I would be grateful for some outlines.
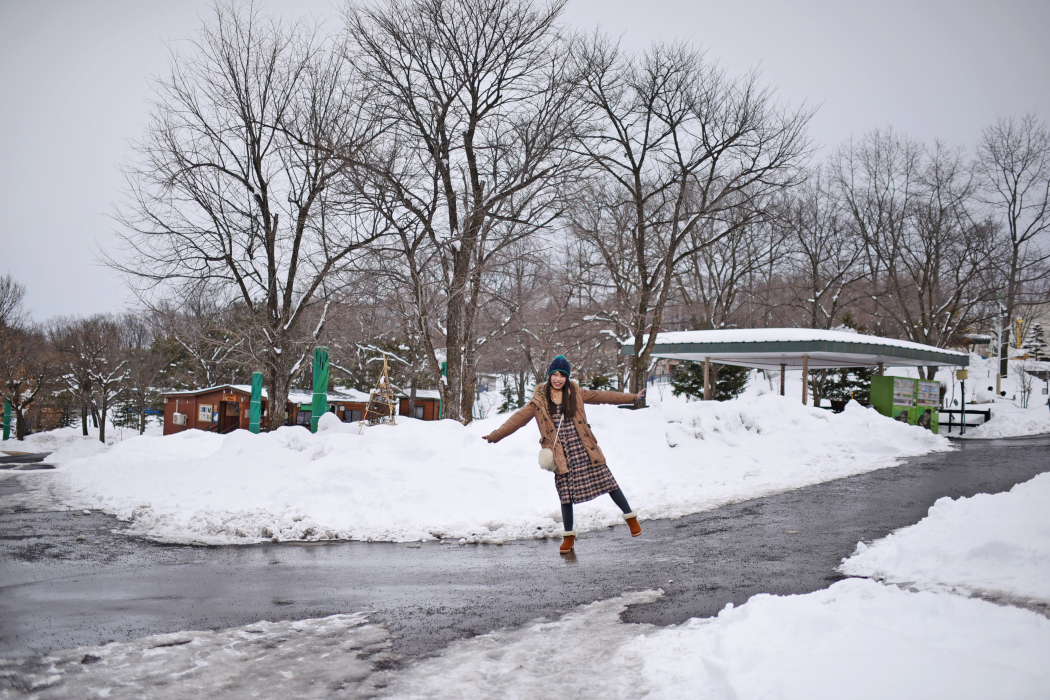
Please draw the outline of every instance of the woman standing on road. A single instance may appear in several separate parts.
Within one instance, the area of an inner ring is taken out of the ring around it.
[[[644,396],[645,388],[638,394],[616,392],[583,390],[571,378],[571,366],[564,356],[558,355],[548,369],[546,383],[539,385],[528,404],[516,412],[500,427],[483,438],[493,444],[523,427],[535,416],[541,435],[541,447],[553,450],[555,483],[560,499],[565,533],[559,552],[566,554],[573,550],[577,532],[573,528],[573,504],[587,502],[607,492],[621,510],[633,537],[640,535],[641,529],[638,520],[613,476],[586,420],[584,404],[626,404]]]

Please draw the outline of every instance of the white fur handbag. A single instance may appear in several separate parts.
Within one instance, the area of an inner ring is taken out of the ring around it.
[[[542,448],[539,453],[538,460],[541,468],[551,472],[555,472],[557,467],[554,456],[554,451],[550,448]],[[560,430],[564,417],[564,413],[560,418],[556,434],[556,438],[553,445],[556,446],[560,434]]]

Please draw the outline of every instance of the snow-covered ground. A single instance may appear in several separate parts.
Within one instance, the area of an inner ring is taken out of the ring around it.
[[[24,440],[20,441],[12,437],[7,440],[0,441],[0,452],[20,453],[51,452],[62,449],[66,458],[85,457],[106,451],[107,447],[139,435],[137,429],[121,428],[108,422],[106,429],[106,446],[99,441],[99,430],[89,425],[87,436],[83,435],[81,426],[68,427],[27,435]],[[145,432],[146,436],[160,436],[164,430],[160,424],[148,424]]]
[[[1039,380],[1032,380],[1027,408],[1023,408],[1022,385],[1018,380],[1019,362],[1011,360],[1010,375],[1001,380],[1001,389],[1006,395],[997,397],[994,392],[997,363],[994,357],[986,360],[977,354],[970,354],[969,378],[965,383],[967,408],[975,410],[992,409],[993,420],[987,424],[975,425],[976,417],[970,416],[966,436],[959,435],[958,415],[954,416],[953,438],[975,439],[1003,438],[1050,433],[1050,409],[1047,405],[1047,396],[1041,393],[1048,384]],[[945,401],[949,407],[958,409],[963,387],[952,368],[940,368],[934,378],[946,387]],[[801,396],[801,371],[787,370],[784,395],[799,400]],[[761,391],[763,383],[769,388],[775,385],[779,391],[778,379],[764,380],[757,373],[753,373],[747,392]],[[919,368],[889,367],[885,370],[888,375],[904,377],[919,377]],[[948,435],[947,417],[942,415],[941,435]]]
[[[1009,492],[992,495],[978,494],[971,498],[940,498],[930,509],[928,516],[915,525],[901,529],[870,546],[859,543],[856,554],[843,562],[841,569],[844,573],[936,590],[949,589],[1028,604],[1040,605],[1050,611],[1050,519],[1046,516],[1050,505],[1050,473],[1044,473],[1027,482],[1016,485]]]
[[[652,601],[654,592],[633,593],[585,606],[552,622],[539,621],[517,630],[500,631],[454,644],[442,656],[419,663],[392,681],[389,696],[400,698],[607,698],[642,697],[658,699],[701,698],[736,700],[771,698],[806,700],[945,698],[978,700],[1046,697],[1050,678],[1045,661],[1050,653],[1050,620],[1031,612],[947,594],[907,591],[861,579],[850,579],[813,594],[790,596],[756,595],[739,608],[727,607],[715,618],[697,619],[663,629],[620,622],[618,616],[626,605]]]
[[[461,700],[465,698],[608,698],[612,697],[817,700],[864,699],[925,700],[929,698],[1020,700],[1046,698],[1050,689],[1050,620],[1036,612],[938,590],[913,590],[858,577],[803,596],[756,595],[740,607],[729,605],[716,616],[665,628],[619,621],[625,606],[656,601],[662,591],[639,591],[583,606],[554,620],[540,619],[518,628],[498,630],[452,644],[440,654],[395,671],[376,670],[390,635],[358,614],[289,623],[263,623],[221,632],[185,632],[56,653],[39,660],[0,663],[0,673],[41,689],[39,697],[254,697],[253,692],[288,698],[372,696]],[[1050,507],[1047,474],[1003,494],[938,502],[927,519],[872,545],[865,552],[886,551],[885,547],[935,559],[917,579],[936,569],[959,570],[989,550],[987,543],[999,537],[1009,541],[1031,516]],[[1034,544],[981,569],[982,587],[1011,591],[1021,571],[1044,572],[1050,536],[1045,525],[1027,531]],[[957,527],[967,519],[993,529],[989,535],[981,526]],[[849,561],[863,563],[863,552]]]
[[[243,543],[269,539],[342,539],[402,541],[447,538],[494,544],[510,538],[545,537],[560,531],[560,511],[552,475],[537,467],[538,433],[532,424],[493,446],[480,439],[506,419],[505,415],[477,421],[466,427],[452,421],[423,422],[400,417],[398,425],[365,428],[328,418],[317,435],[295,426],[256,436],[241,430],[225,436],[192,430],[168,437],[134,437],[86,458],[73,446],[56,451],[48,460],[59,465],[58,478],[70,505],[102,509],[132,522],[132,532],[172,542]],[[802,405],[797,399],[753,392],[735,402],[688,402],[651,390],[652,408],[632,412],[611,406],[588,406],[588,417],[621,487],[643,518],[673,517],[897,464],[900,458],[949,448],[948,439],[888,419],[852,403],[842,415]],[[610,498],[600,498],[577,508],[577,528],[587,530],[623,523]]]
[[[954,428],[952,436],[968,439],[985,439],[1014,437],[1050,433],[1050,409],[1044,405],[1022,409],[1013,402],[1001,399],[985,404],[980,404],[973,407],[980,410],[991,409],[993,418],[990,422],[968,427],[965,436],[959,435],[958,425]]]

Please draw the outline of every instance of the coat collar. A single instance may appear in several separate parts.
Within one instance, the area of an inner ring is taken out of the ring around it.
[[[547,407],[547,387],[546,382],[537,385],[534,395],[531,401],[536,403],[538,407],[539,407],[546,411]],[[569,382],[571,382],[575,391],[579,393],[580,389],[578,383],[574,380],[570,379]]]

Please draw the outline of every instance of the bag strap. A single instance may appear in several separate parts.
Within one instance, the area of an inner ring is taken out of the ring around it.
[[[556,432],[556,438],[552,446],[552,450],[556,446],[557,442],[560,437],[560,430],[562,423],[564,419],[564,413],[562,413],[560,417],[559,423]]]

